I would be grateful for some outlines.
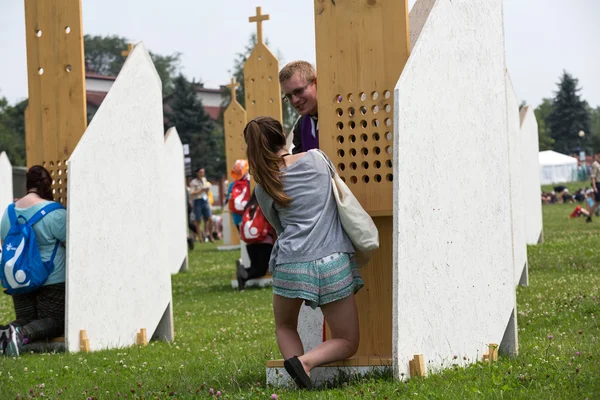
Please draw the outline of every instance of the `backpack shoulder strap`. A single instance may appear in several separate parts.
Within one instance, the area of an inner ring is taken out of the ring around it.
[[[62,209],[64,208],[60,203],[56,202],[51,202],[51,203],[47,205],[37,212],[30,218],[28,222],[30,226],[32,226],[38,222],[46,215],[49,213],[58,209]]]
[[[7,211],[9,220],[11,227],[16,225],[17,221],[17,218],[15,210],[15,205],[16,204],[12,203],[8,206]]]

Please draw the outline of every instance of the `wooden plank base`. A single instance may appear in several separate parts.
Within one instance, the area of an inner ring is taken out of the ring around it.
[[[354,357],[341,361],[327,364],[320,367],[367,367],[392,366],[392,357],[376,357],[360,356],[358,357]],[[284,368],[284,362],[283,358],[278,360],[271,360],[267,361],[266,368]]]

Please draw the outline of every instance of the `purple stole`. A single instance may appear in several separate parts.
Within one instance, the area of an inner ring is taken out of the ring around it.
[[[302,151],[305,152],[311,149],[319,149],[318,129],[315,128],[316,137],[312,135],[313,128],[313,124],[318,123],[312,119],[309,115],[302,117],[301,133],[302,147]]]

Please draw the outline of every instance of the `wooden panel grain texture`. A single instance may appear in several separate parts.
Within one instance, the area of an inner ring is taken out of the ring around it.
[[[237,101],[233,101],[229,105],[224,113],[224,122],[226,153],[227,170],[230,171],[234,165],[235,161],[239,159],[246,159],[246,144],[243,136],[243,132],[247,122],[246,116],[246,112]]]
[[[32,118],[30,111],[30,106],[27,106],[24,113],[25,130],[26,134],[25,136],[26,152],[27,166],[28,168],[36,164],[35,160],[43,160],[43,152],[41,130],[40,124],[42,119],[38,118]]]
[[[365,209],[374,216],[392,215],[393,167],[392,163],[393,149],[393,91],[409,55],[408,7],[407,0],[315,0],[315,16],[318,82],[320,148],[325,151],[337,167],[341,177],[346,181]]]
[[[360,270],[366,285],[356,297],[360,323],[361,342],[356,357],[391,357],[392,343],[393,219],[393,91],[409,55],[408,5],[406,0],[315,0],[315,18],[318,82],[320,147],[333,161],[342,177],[366,210],[373,216],[380,233],[380,246],[367,267]],[[327,329],[327,338],[332,337]]]
[[[359,270],[365,285],[356,296],[360,328],[360,345],[355,357],[392,357],[392,316],[393,272],[392,268],[393,262],[392,258],[393,244],[392,240],[393,220],[389,217],[375,217],[374,221],[379,231],[380,239],[380,248],[374,253],[370,262],[367,266]],[[327,326],[326,335],[327,340],[331,338],[331,332]]]
[[[249,18],[249,22],[253,23],[257,23],[257,42],[253,50],[247,60],[244,66],[244,76],[245,104],[248,121],[259,116],[269,116],[283,123],[282,118],[281,90],[278,78],[279,68],[278,60],[270,51],[263,42],[262,22],[269,20],[270,16],[262,14],[262,7],[256,7],[256,15]]]
[[[231,101],[224,113],[224,129],[225,137],[227,172],[231,171],[237,159],[246,159],[246,146],[243,134],[247,121],[246,111],[237,100],[235,92],[238,85],[233,78],[231,84],[227,85],[231,91]],[[240,244],[240,236],[237,228],[233,222],[233,218],[230,216],[229,221],[223,221],[230,224],[230,244],[235,245]]]
[[[42,76],[39,75],[40,69],[40,44],[43,31],[39,28],[40,22],[39,20],[38,1],[25,1],[26,40],[27,54],[28,99],[28,105],[25,111],[26,149],[27,167],[42,163],[44,159],[43,152],[42,112],[41,103],[41,84]]]
[[[66,162],[86,129],[87,121],[85,95],[85,75],[83,53],[83,40],[81,10],[81,0],[26,0],[25,4],[26,26],[26,35],[28,66],[29,106],[26,115],[27,123],[26,140],[28,152],[27,157],[28,166],[42,164],[49,170],[53,178],[54,199],[66,204],[67,192]]]
[[[270,116],[282,123],[281,87],[278,79],[279,67],[278,60],[263,43],[257,43],[244,66],[244,87],[246,99],[245,105],[248,121],[259,116]]]

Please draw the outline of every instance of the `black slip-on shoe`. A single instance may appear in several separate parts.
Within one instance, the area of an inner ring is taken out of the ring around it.
[[[310,378],[306,373],[303,367],[301,362],[296,355],[284,361],[284,366],[289,375],[290,375],[297,385],[299,387],[303,389],[312,389],[312,382]]]

